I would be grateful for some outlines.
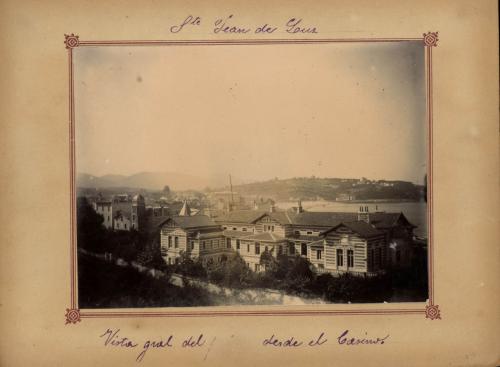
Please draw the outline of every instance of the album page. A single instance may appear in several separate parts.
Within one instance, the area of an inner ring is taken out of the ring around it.
[[[497,4],[493,1],[381,1],[256,2],[5,1],[0,4],[1,143],[2,231],[0,326],[0,365],[5,366],[112,366],[224,366],[353,366],[495,366],[500,363],[499,262],[498,31]]]

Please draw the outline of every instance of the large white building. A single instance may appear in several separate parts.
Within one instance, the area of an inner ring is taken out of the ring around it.
[[[103,225],[108,229],[123,231],[127,231],[134,230],[141,231],[147,227],[151,217],[160,217],[167,218],[170,214],[168,208],[163,206],[147,208],[144,197],[139,194],[130,199],[125,195],[117,195],[111,200],[98,200],[93,203],[94,210],[104,218]]]

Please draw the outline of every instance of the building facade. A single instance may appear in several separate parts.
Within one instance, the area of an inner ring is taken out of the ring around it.
[[[193,259],[199,259],[203,265],[210,266],[216,263],[220,263],[232,253],[231,247],[226,239],[220,226],[207,216],[203,215],[191,215],[191,210],[186,202],[178,215],[173,216],[162,222],[160,226],[160,251],[167,264],[178,264],[183,255]]]
[[[157,222],[157,218],[161,217],[165,219],[169,217],[170,213],[166,206],[147,207],[143,196],[139,194],[132,197],[125,194],[116,195],[110,200],[97,199],[93,204],[94,210],[103,217],[103,224],[105,228],[120,231],[128,231],[135,230],[139,231],[146,230],[152,220]]]
[[[278,211],[272,205],[268,211],[248,210],[232,211],[213,220],[206,216],[185,214],[173,217],[163,223],[161,230],[161,247],[162,255],[167,263],[172,264],[177,263],[182,253],[187,253],[191,259],[198,259],[207,266],[222,261],[227,256],[238,253],[252,270],[258,272],[265,270],[265,266],[261,260],[262,253],[266,253],[275,258],[281,255],[292,256],[300,256],[308,259],[318,273],[372,275],[383,273],[390,267],[405,267],[411,264],[414,225],[410,223],[402,213],[369,212],[368,207],[360,207],[359,213],[329,212],[312,212],[304,211],[300,202],[297,207],[284,211]]]

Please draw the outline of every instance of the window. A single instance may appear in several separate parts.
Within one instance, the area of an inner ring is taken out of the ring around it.
[[[322,258],[322,250],[317,250],[316,253],[316,258],[317,260],[321,260]]]
[[[271,231],[274,232],[274,224],[271,228]]]
[[[247,231],[247,228],[242,228],[242,231],[245,232]]]
[[[291,244],[289,244],[289,253],[290,255],[294,255],[295,253],[295,247],[293,243]]]
[[[108,216],[108,221],[110,221],[110,216]]]
[[[303,256],[307,256],[307,245],[306,243],[302,243],[301,246],[301,255]]]
[[[341,249],[337,249],[336,253],[337,261],[337,266],[343,266],[343,250]]]
[[[250,252],[250,244],[247,244],[247,252]]]
[[[235,231],[238,229],[235,227],[233,227],[232,230]]]
[[[179,246],[179,238],[176,236],[175,235],[174,242],[175,248],[178,248]]]
[[[311,231],[307,231],[307,235],[311,235],[314,233]]]
[[[296,231],[294,232],[296,236],[300,236],[300,231]]]
[[[194,250],[194,242],[192,239],[190,242],[190,249],[193,250]]]
[[[125,229],[127,229],[127,223],[125,223],[124,226]]]
[[[227,230],[227,226],[224,226],[223,229],[226,230]]]
[[[258,254],[256,255],[260,254],[260,245],[259,243],[255,243],[255,254]]]
[[[231,239],[229,238],[226,239],[226,244],[227,248],[231,248]]]
[[[350,267],[354,267],[354,251],[352,250],[347,250],[347,266]]]
[[[202,241],[201,244],[202,250],[205,250],[206,249],[206,245],[205,241]]]
[[[169,256],[168,261],[168,265],[171,265],[172,261],[170,260],[172,260]]]
[[[168,236],[168,246],[169,248],[172,247],[172,237],[170,236]]]
[[[259,272],[260,270],[260,264],[254,264],[255,266],[255,272]]]
[[[179,258],[177,258],[179,257],[175,258],[175,264],[178,265],[179,263]]]
[[[236,249],[239,250],[240,250],[240,241],[238,238],[236,241]]]

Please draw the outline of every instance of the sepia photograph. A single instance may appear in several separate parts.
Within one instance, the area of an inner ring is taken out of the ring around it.
[[[428,264],[428,128],[427,124],[425,50],[422,40],[402,41],[292,44],[215,44],[80,47],[73,50],[76,193],[75,200],[77,258],[78,306],[82,309],[276,305],[297,305],[426,302],[429,297]]]

